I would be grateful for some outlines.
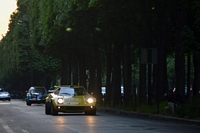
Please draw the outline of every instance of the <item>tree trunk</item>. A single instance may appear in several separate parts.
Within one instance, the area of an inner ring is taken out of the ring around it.
[[[89,66],[89,79],[88,92],[90,93],[94,93],[96,96],[95,91],[95,68],[93,63],[90,63]]]
[[[187,99],[189,99],[191,95],[190,93],[191,81],[190,82],[191,76],[190,78],[191,70],[191,56],[189,55],[187,55]]]
[[[158,8],[156,14],[157,18],[157,22],[156,25],[157,25],[156,29],[157,33],[156,37],[157,43],[157,62],[155,66],[156,68],[156,74],[155,76],[157,77],[154,77],[155,81],[154,83],[157,85],[155,85],[156,95],[156,102],[158,107],[160,103],[160,102],[164,100],[164,91],[165,93],[168,89],[167,71],[167,65],[166,61],[167,55],[167,47],[165,41],[166,41],[165,37],[166,35],[165,30],[166,32],[166,18],[165,7],[164,2],[160,2],[162,1],[158,2],[157,1],[156,5]],[[158,112],[159,114],[159,110],[157,110]]]
[[[96,79],[95,83],[96,93],[95,91],[96,95],[97,100],[102,102],[102,95],[101,91],[102,83],[101,68],[101,64],[99,52],[99,48],[98,45],[94,45],[94,50],[95,56],[94,54],[95,58],[95,66],[96,70],[95,75],[95,81]]]
[[[79,62],[80,70],[80,76],[79,74],[80,78],[80,85],[86,87],[84,88],[88,87],[86,85],[86,68],[85,57],[84,53],[81,53],[79,57],[79,60],[80,64]]]
[[[79,70],[80,72],[79,64],[78,60],[75,60],[73,64],[73,82],[72,80],[73,84],[74,85],[78,85],[79,81]]]
[[[61,84],[64,85],[68,84],[67,80],[68,82],[67,78],[68,80],[68,74],[67,76],[68,72],[68,64],[66,60],[65,60],[63,61],[62,62],[62,71],[61,80]]]
[[[198,54],[194,54],[193,58],[194,66],[194,78],[193,93],[193,97],[198,97],[199,95],[199,94],[200,88],[199,90],[200,86],[200,83],[199,85],[200,81],[200,55]]]
[[[176,16],[176,27],[175,25],[176,34],[175,38],[176,40],[175,57],[175,63],[176,79],[176,92],[183,96],[185,92],[185,62],[184,51],[181,50],[181,44],[183,40],[183,39],[181,35],[182,30],[184,25],[185,25],[185,16],[183,4],[184,4],[184,0],[180,0],[182,1],[174,1],[175,12]]]
[[[106,66],[106,89],[105,100],[105,104],[106,104],[110,105],[111,103],[111,76],[112,68],[111,63],[112,65],[111,53],[112,49],[111,48],[111,44],[107,46],[106,49],[106,53],[107,57],[106,55],[107,58],[106,63],[107,61]]]
[[[140,64],[139,71],[139,83],[138,96],[138,100],[139,104],[141,104],[146,103],[147,99],[146,94],[146,64]]]
[[[123,57],[124,63],[123,67],[124,65],[123,71],[124,69],[124,102],[125,106],[127,106],[131,105],[132,99],[132,91],[130,90],[134,89],[132,87],[132,75],[131,71],[132,73],[131,64],[131,44],[130,42],[126,42],[125,46],[124,59]]]
[[[113,65],[113,69],[112,78],[113,78],[112,83],[112,96],[114,101],[113,102],[114,108],[117,104],[118,106],[121,102],[121,47],[122,47],[120,43],[116,43],[114,47]]]

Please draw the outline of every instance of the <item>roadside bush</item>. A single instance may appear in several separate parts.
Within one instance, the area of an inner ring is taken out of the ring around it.
[[[136,111],[139,112],[153,114],[166,114],[165,110],[164,109],[164,108],[167,104],[167,102],[161,102],[158,106],[154,101],[153,104],[151,106],[147,104],[143,104],[138,106]]]
[[[183,104],[176,110],[175,115],[179,116],[177,117],[192,119],[200,119],[200,99],[197,99],[193,98],[195,99],[188,100],[186,104]]]
[[[180,107],[176,109],[174,114],[172,114],[168,112],[164,109],[167,105],[167,101],[161,102],[158,107],[154,100],[151,106],[147,104],[135,104],[134,102],[130,105],[126,107],[122,106],[123,105],[113,107],[111,103],[111,105],[105,105],[105,104],[98,107],[100,107],[113,108],[122,110],[138,112],[143,113],[153,114],[168,115],[182,118],[191,119],[200,119],[200,99],[190,99],[192,100],[188,100],[185,104],[180,105]]]

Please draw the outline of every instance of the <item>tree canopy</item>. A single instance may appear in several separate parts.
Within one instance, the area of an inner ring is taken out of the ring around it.
[[[196,98],[199,94],[200,70],[200,62],[199,53],[200,45],[199,41],[200,23],[200,0],[184,0],[178,1],[170,0],[166,1],[160,0],[155,1],[137,0],[120,0],[116,1],[112,0],[33,0],[18,0],[17,5],[18,5],[17,12],[12,13],[8,32],[3,38],[0,43],[0,85],[10,90],[16,88],[20,90],[25,90],[31,85],[41,85],[49,87],[55,84],[80,84],[86,87],[89,92],[94,92],[98,98],[101,98],[101,87],[106,85],[106,95],[105,99],[108,104],[121,105],[124,101],[126,106],[130,105],[137,93],[138,102],[152,104],[152,99],[155,99],[158,104],[163,100],[163,94],[170,88],[175,88],[178,93],[185,96],[185,85],[193,88],[193,94]],[[120,93],[123,85],[123,95]],[[143,53],[146,49],[147,53]]]

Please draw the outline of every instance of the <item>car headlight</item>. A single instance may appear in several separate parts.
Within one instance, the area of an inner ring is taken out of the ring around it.
[[[58,98],[57,101],[58,104],[63,104],[64,103],[64,99],[62,98]]]
[[[89,103],[93,103],[94,101],[94,99],[92,98],[88,98],[87,101]]]

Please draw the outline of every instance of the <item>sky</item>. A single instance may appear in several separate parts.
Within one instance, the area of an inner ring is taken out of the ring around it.
[[[17,0],[0,0],[0,41],[2,38],[2,34],[5,35],[7,33],[8,29],[9,22],[10,18],[10,15],[16,10],[17,6],[16,3],[17,5]]]

